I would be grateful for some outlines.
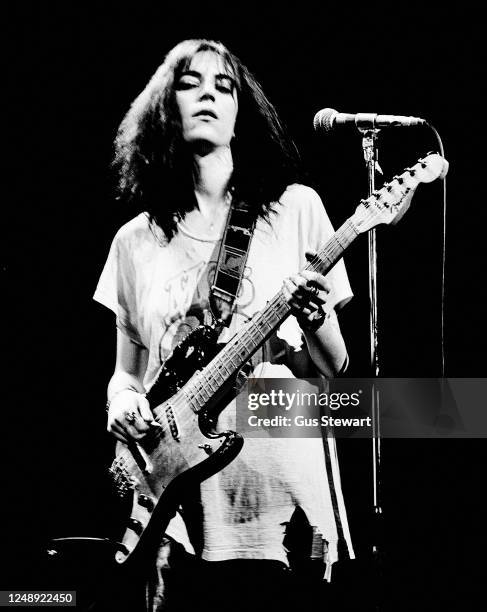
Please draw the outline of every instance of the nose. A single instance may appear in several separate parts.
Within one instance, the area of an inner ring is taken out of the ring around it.
[[[215,87],[211,80],[212,79],[204,79],[201,84],[200,100],[210,100],[215,101]]]

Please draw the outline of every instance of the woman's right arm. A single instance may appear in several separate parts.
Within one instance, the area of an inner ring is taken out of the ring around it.
[[[148,355],[148,350],[144,347],[135,343],[117,328],[117,349],[115,369],[108,386],[107,395],[109,408],[108,413],[107,430],[120,440],[126,443],[131,439],[140,440],[150,429],[149,423],[153,422],[153,416],[148,402],[144,396],[143,378],[147,367]]]

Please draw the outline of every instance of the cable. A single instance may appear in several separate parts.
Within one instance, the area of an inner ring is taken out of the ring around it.
[[[443,213],[442,217],[443,223],[442,232],[443,230],[442,253],[442,265],[441,288],[441,377],[445,378],[446,366],[445,341],[445,302],[446,284],[445,280],[446,274],[446,206],[447,200],[446,195],[447,191],[446,186],[446,176],[443,180]],[[441,156],[445,158],[443,143],[439,134],[435,127],[429,123],[427,123],[428,127],[432,130],[435,135],[437,141]]]

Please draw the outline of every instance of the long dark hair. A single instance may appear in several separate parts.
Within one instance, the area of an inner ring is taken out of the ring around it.
[[[117,195],[122,202],[130,205],[135,212],[147,212],[152,223],[159,225],[168,241],[175,235],[177,221],[195,206],[192,154],[182,139],[181,121],[175,97],[175,87],[181,74],[188,68],[194,55],[201,51],[211,51],[221,56],[226,67],[235,79],[239,106],[236,127],[236,138],[231,142],[234,167],[231,182],[234,198],[245,202],[256,217],[268,218],[273,204],[277,202],[287,186],[301,179],[299,157],[294,143],[287,137],[275,110],[264,94],[260,85],[244,65],[222,43],[206,40],[187,40],[180,43],[170,51],[145,88],[134,101],[119,127],[115,143],[114,167],[117,177]]]

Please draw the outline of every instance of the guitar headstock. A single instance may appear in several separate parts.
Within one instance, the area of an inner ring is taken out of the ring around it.
[[[428,183],[440,178],[444,178],[448,171],[448,162],[438,154],[430,154],[416,163],[413,167],[406,169],[400,176],[395,176],[391,182],[385,184],[381,189],[374,192],[370,198],[361,201],[351,219],[359,233],[367,232],[378,224],[396,224],[408,209],[416,187],[421,183]]]

